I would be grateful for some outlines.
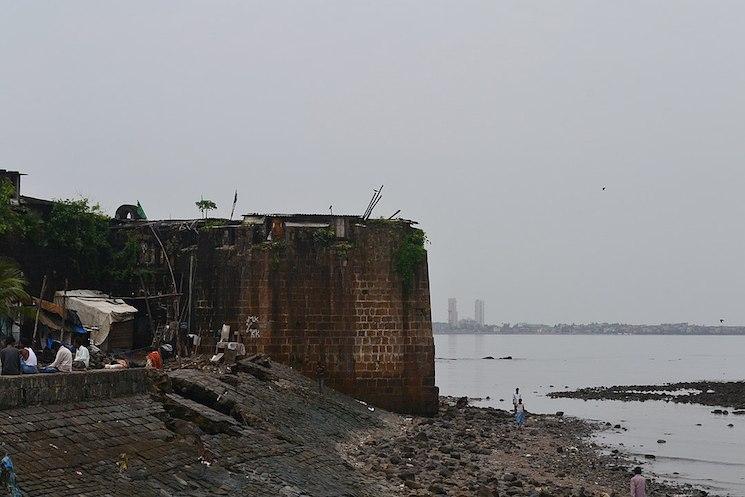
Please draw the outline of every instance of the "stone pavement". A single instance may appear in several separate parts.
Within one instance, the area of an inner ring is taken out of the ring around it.
[[[393,416],[331,391],[319,395],[312,381],[283,366],[273,365],[270,380],[262,380],[245,373],[219,375],[198,370],[176,370],[161,378],[159,391],[151,395],[141,394],[111,399],[26,407],[0,411],[0,450],[13,456],[21,489],[27,496],[202,496],[225,495],[268,496],[369,496],[390,495],[396,492],[385,479],[360,472],[347,462],[338,448],[343,444],[386,429]]]

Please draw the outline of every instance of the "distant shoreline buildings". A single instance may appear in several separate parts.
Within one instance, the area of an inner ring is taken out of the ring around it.
[[[479,299],[478,298],[475,302],[474,320],[475,320],[478,326],[483,327],[484,325],[484,301]]]
[[[745,335],[745,326],[710,326],[685,323],[666,323],[654,325],[635,325],[619,323],[560,324],[552,325],[521,323],[511,324],[475,326],[476,322],[472,320],[462,320],[456,328],[451,327],[449,323],[433,322],[433,334],[467,334],[556,335]]]
[[[459,317],[456,298],[452,297],[448,299],[448,321],[446,324],[448,330],[455,333],[465,330],[469,332],[486,332],[488,327],[485,324],[485,301],[477,298],[474,303],[474,319],[467,318],[459,319]]]

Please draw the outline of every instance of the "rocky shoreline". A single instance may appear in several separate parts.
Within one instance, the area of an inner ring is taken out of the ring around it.
[[[548,396],[554,398],[575,398],[587,400],[603,400],[642,401],[655,400],[669,402],[706,405],[706,406],[727,407],[733,409],[733,414],[745,414],[745,381],[720,382],[712,381],[698,381],[694,382],[684,382],[659,385],[636,385],[584,388],[576,390],[551,392]]]
[[[511,413],[499,409],[471,407],[463,399],[441,398],[440,413],[432,418],[401,418],[394,432],[385,434],[369,434],[363,439],[342,449],[351,465],[369,475],[382,475],[399,491],[395,495],[419,497],[436,495],[489,497],[506,496],[598,497],[627,495],[630,470],[639,463],[616,451],[607,453],[589,439],[592,433],[606,426],[560,415],[530,415],[524,428],[518,430]],[[703,496],[707,493],[688,486],[672,486],[649,477],[650,494],[658,496]]]

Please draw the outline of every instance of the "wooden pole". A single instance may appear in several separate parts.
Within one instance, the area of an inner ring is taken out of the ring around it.
[[[138,273],[138,275],[143,291],[145,294],[145,299],[146,308],[148,313],[149,325],[151,333],[151,337],[155,339],[156,330],[154,329],[152,312],[150,307],[149,300],[149,294],[145,286],[144,280],[141,273]],[[154,346],[156,345],[153,341],[152,345]]]
[[[44,275],[42,283],[41,290],[39,298],[39,302],[37,304],[37,308],[35,320],[33,336],[32,341],[32,347],[35,345],[37,336],[38,324],[41,305],[41,301],[43,300],[44,292],[46,287],[47,279],[47,275]]]
[[[150,228],[152,233],[161,247],[171,276],[174,294],[180,294],[177,286],[174,273],[170,261],[169,257],[161,240],[151,223]],[[180,320],[180,306],[179,304],[180,298],[176,297],[174,300],[174,314],[177,321],[176,338],[177,342],[177,352],[180,347],[180,324],[177,320]]]
[[[61,338],[60,342],[64,344],[65,331],[64,329],[66,321],[67,316],[66,309],[66,305],[68,285],[68,280],[69,279],[65,278],[65,282],[63,298],[63,328],[61,332]],[[72,331],[71,333],[71,343],[72,341]]]
[[[193,276],[194,255],[193,252],[190,255],[189,278],[189,291],[188,298],[187,321],[187,333],[192,333],[191,326],[192,304],[192,298]]]

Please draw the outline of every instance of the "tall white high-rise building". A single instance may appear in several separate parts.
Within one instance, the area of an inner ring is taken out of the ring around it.
[[[456,298],[448,298],[448,323],[451,328],[457,328],[459,323],[458,316],[457,306],[457,302]]]
[[[477,299],[475,302],[475,307],[474,318],[478,325],[484,327],[484,305],[485,305],[483,300]]]

